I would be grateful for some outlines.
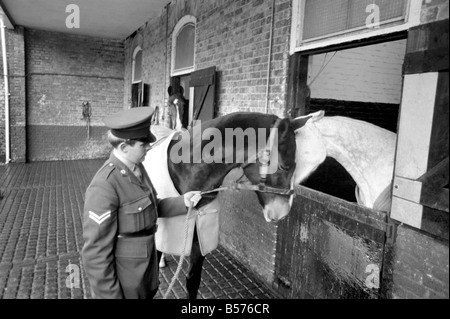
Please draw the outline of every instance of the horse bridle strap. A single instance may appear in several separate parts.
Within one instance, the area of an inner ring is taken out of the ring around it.
[[[248,190],[255,191],[259,192],[272,193],[280,195],[291,195],[295,192],[294,191],[293,189],[283,189],[271,187],[261,183],[257,185],[251,184],[251,185],[239,183],[236,183],[236,189],[241,190]]]
[[[258,158],[261,163],[260,171],[260,175],[265,179],[268,173],[269,168],[270,164],[270,159],[274,142],[275,137],[275,133],[279,126],[281,122],[281,118],[278,118],[275,123],[271,130],[269,135],[268,142],[263,150],[260,151],[245,161],[241,167],[244,168],[254,163]]]
[[[245,184],[239,182],[244,175],[244,174],[229,186],[225,187],[217,188],[213,190],[203,192],[200,194],[205,194],[229,189],[234,190],[247,190],[260,192],[271,193],[282,195],[290,195],[294,194],[294,189],[282,189],[269,186],[266,185],[266,179],[269,171],[271,154],[274,143],[275,136],[274,129],[278,129],[278,128],[282,120],[278,118],[275,123],[271,132],[269,136],[268,142],[265,148],[261,151],[249,158],[244,164],[240,166],[243,170],[248,166],[255,163],[258,158],[261,164],[259,171],[260,175],[260,183],[256,185],[252,184]]]
[[[240,168],[244,169],[258,159],[259,159],[261,165],[259,169],[260,179],[260,183],[257,185],[248,185],[244,187],[238,187],[241,189],[246,189],[263,192],[268,192],[285,195],[289,195],[292,194],[293,190],[287,190],[274,188],[266,185],[266,181],[270,166],[270,160],[273,149],[275,143],[276,131],[280,125],[282,119],[278,118],[277,119],[271,131],[268,140],[268,142],[263,150],[259,152],[247,160]],[[280,165],[278,165],[278,169],[280,169]]]
[[[217,188],[212,190],[201,192],[201,195],[226,190],[245,190],[261,192],[272,193],[282,195],[287,195],[289,196],[295,193],[293,189],[283,189],[271,187],[264,184],[260,184],[256,185],[252,184],[245,184],[237,182],[232,182],[229,186]]]
[[[224,190],[247,190],[260,192],[271,193],[282,195],[290,195],[294,194],[294,189],[283,189],[272,187],[266,185],[266,179],[269,171],[271,154],[274,143],[276,128],[277,130],[282,120],[278,118],[275,123],[270,133],[266,147],[262,150],[251,157],[245,162],[240,166],[243,170],[250,165],[255,163],[258,158],[261,164],[259,171],[260,175],[260,183],[256,185],[252,184],[246,184],[238,182],[240,181],[244,174],[229,186],[217,188],[212,190],[201,192],[202,195],[205,194],[216,192]]]

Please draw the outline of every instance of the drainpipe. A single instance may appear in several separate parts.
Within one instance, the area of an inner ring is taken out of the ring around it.
[[[168,35],[168,31],[169,13],[169,7],[171,3],[172,2],[168,2],[164,8],[165,8],[166,17],[165,28],[165,44],[164,55],[165,59],[164,63],[163,80],[163,93],[162,98],[163,96],[162,114],[163,122],[166,116],[166,95],[167,89],[165,83],[166,85],[166,78],[167,60],[168,48],[167,50],[168,42],[168,38],[167,40]],[[170,86],[170,81],[169,84]]]
[[[5,29],[6,27],[4,23],[4,18],[3,14],[0,14],[1,43],[2,47],[3,66],[4,80],[5,105],[5,151],[6,153],[5,164],[8,164],[10,161],[10,130],[9,107],[10,109],[9,102],[9,87],[8,74],[7,59],[5,33]]]
[[[269,112],[269,97],[270,81],[271,61],[272,50],[273,34],[274,23],[275,5],[275,0],[273,0],[272,3],[272,12],[271,23],[270,34],[269,51],[268,60],[267,77],[266,98],[266,102],[265,111],[267,115]]]

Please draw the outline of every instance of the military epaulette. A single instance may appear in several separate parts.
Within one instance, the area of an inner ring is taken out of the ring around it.
[[[115,166],[112,162],[106,162],[100,169],[98,172],[98,174],[104,176],[105,179],[109,179],[108,178],[112,172],[113,172],[116,167]]]

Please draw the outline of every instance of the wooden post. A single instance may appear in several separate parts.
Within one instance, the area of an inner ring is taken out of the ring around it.
[[[404,67],[404,84],[400,115],[397,152],[394,173],[394,182],[391,218],[445,239],[449,239],[448,161],[449,153],[449,127],[448,123],[449,109],[449,96],[448,92],[449,78],[448,70],[449,66],[448,19],[419,26],[409,31],[407,49]]]
[[[288,83],[287,101],[288,101],[287,109],[293,119],[294,117],[307,114],[307,102],[309,99],[309,90],[307,86],[308,65],[309,59],[309,55],[303,55],[299,53],[295,53],[294,55],[290,56],[289,62]]]

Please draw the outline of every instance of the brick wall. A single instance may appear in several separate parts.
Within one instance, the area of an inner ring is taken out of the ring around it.
[[[271,21],[271,1],[253,0],[234,1],[230,0],[219,1],[203,0],[178,0],[171,3],[168,13],[168,34],[166,38],[166,14],[164,10],[158,18],[150,20],[125,41],[125,104],[130,105],[132,54],[137,46],[143,47],[143,82],[150,84],[150,106],[162,106],[166,97],[171,68],[172,32],[178,21],[185,15],[196,16],[195,70],[216,66],[217,74],[216,90],[217,114],[222,115],[237,111],[265,112],[266,102],[266,91]],[[276,230],[274,226],[266,223],[256,200],[248,197],[247,193],[235,202],[240,208],[234,207],[221,211],[222,237],[221,244],[258,275],[270,284],[273,276],[275,258]],[[288,68],[291,9],[291,0],[276,0],[271,62],[269,95],[270,95],[269,111],[278,115],[284,115]],[[167,42],[167,58],[164,55]]]
[[[406,48],[406,39],[345,50],[324,54],[313,55],[309,57],[308,82],[314,81],[310,87],[311,91],[311,98],[328,99],[393,104],[400,105],[402,86],[402,68],[404,60]],[[322,72],[318,73],[325,64],[326,66]]]
[[[26,85],[27,115],[27,135],[28,157],[29,161],[93,158],[106,156],[109,150],[101,136],[105,131],[102,120],[106,115],[123,109],[123,90],[124,58],[122,41],[71,35],[59,33],[34,30],[25,30],[27,81]],[[88,140],[87,122],[82,119],[82,104],[85,100],[90,103],[92,110],[90,133]]]
[[[130,104],[132,53],[137,45],[143,47],[143,81],[150,84],[150,104],[157,107],[164,103],[170,74],[172,31],[178,21],[185,15],[191,15],[197,18],[195,53],[195,70],[216,66],[218,74],[217,96],[218,114],[222,115],[236,111],[252,111],[265,112],[270,26],[271,28],[271,2],[257,0],[231,1],[184,0],[172,2],[169,8],[169,18],[167,44],[167,58],[164,57],[166,38],[166,16],[164,11],[158,18],[148,21],[146,25],[137,30],[137,34],[127,40],[125,44],[125,103]],[[276,0],[270,79],[270,112],[281,115],[284,113],[286,88],[291,12],[291,1]],[[164,65],[166,68],[166,79],[164,79]]]
[[[125,62],[124,103],[130,106],[132,54],[137,45],[143,48],[143,82],[150,84],[150,106],[161,106],[164,102],[170,75],[172,32],[177,22],[185,15],[195,16],[197,20],[195,51],[195,70],[213,66],[217,68],[216,98],[219,115],[237,111],[265,111],[270,27],[271,23],[271,2],[258,0],[233,1],[229,0],[178,0],[171,3],[168,13],[167,36],[166,32],[166,14],[164,10],[159,17],[150,20],[125,41]],[[258,206],[255,199],[241,194],[237,197],[225,199],[221,215],[221,244],[241,261],[245,265],[270,284],[274,276],[273,267],[275,262],[276,236],[276,227],[267,224],[258,213]],[[448,286],[443,286],[441,291],[434,286],[428,275],[448,279],[448,264],[442,264],[443,260],[448,259],[448,243],[442,243],[414,230],[400,228],[397,239],[395,260],[402,264],[403,269],[394,269],[394,296],[398,298],[408,295],[401,292],[407,284],[401,281],[402,275],[409,283],[417,279],[408,269],[415,267],[422,272],[422,281],[418,281],[419,291],[408,291],[418,296],[430,286],[430,293],[423,293],[422,297],[432,297],[448,293]],[[270,102],[270,111],[280,115],[284,113],[286,106],[286,82],[288,78],[288,68],[291,9],[291,1],[276,0],[276,10],[269,92]],[[378,104],[373,107],[374,113],[378,112],[376,108],[399,103],[399,76],[398,71],[402,64],[400,51],[404,50],[404,41],[398,41],[393,53],[397,59],[395,66],[396,89],[392,94],[385,94],[385,87],[379,87],[376,93],[371,92]],[[423,0],[422,23],[448,18],[448,1],[427,1]],[[432,256],[432,261],[426,266],[428,270],[420,270],[419,264],[424,259],[420,257]],[[421,246],[416,257],[412,257],[416,240]],[[364,91],[362,101],[366,102],[367,97]],[[380,56],[387,53],[383,47]],[[418,263],[409,265],[412,259]],[[391,60],[392,56],[385,58]]]
[[[6,37],[7,57],[9,81],[9,90],[10,96],[9,100],[10,106],[10,159],[14,162],[25,162],[26,146],[25,140],[26,130],[25,97],[25,71],[24,48],[24,29],[19,27],[14,30],[6,30]],[[5,129],[5,107],[0,107],[0,165],[5,163],[6,152]],[[4,106],[5,101],[4,96],[4,76],[0,77],[0,105]],[[3,75],[3,63],[0,63],[1,74]],[[0,50],[0,59],[2,59],[2,53]]]
[[[449,251],[448,242],[438,240],[416,230],[405,226],[399,226],[395,248],[395,256],[394,263],[395,271],[393,274],[393,298],[422,299],[427,298],[449,298]]]
[[[246,267],[263,280],[270,286],[274,280],[274,273],[276,254],[277,230],[277,224],[266,222],[263,216],[262,209],[254,192],[244,191],[226,191],[219,194],[220,208],[220,245],[224,247]],[[230,173],[224,180],[224,184],[237,180],[240,177],[239,170]]]
[[[253,111],[264,112],[266,103],[266,91],[271,20],[271,2],[263,1],[234,1],[225,4],[223,8],[213,7],[206,17],[208,18],[199,20],[196,55],[196,65],[198,69],[216,65],[219,73],[218,100],[219,114],[225,114],[235,111]],[[285,98],[289,44],[291,9],[290,1],[281,1],[276,1],[274,24],[270,80],[270,112],[277,114],[283,114],[285,107]]]
[[[143,49],[142,54],[142,76],[143,82],[150,85],[150,107],[162,106],[166,97],[167,86],[168,80],[164,81],[164,74],[168,77],[169,63],[167,65],[168,70],[164,73],[165,64],[164,51],[165,42],[164,38],[165,30],[165,19],[160,18],[150,26],[141,28],[137,33],[125,41],[125,47],[124,51],[125,59],[125,73],[124,104],[131,107],[131,88],[132,66],[132,57],[135,49],[138,45]]]

